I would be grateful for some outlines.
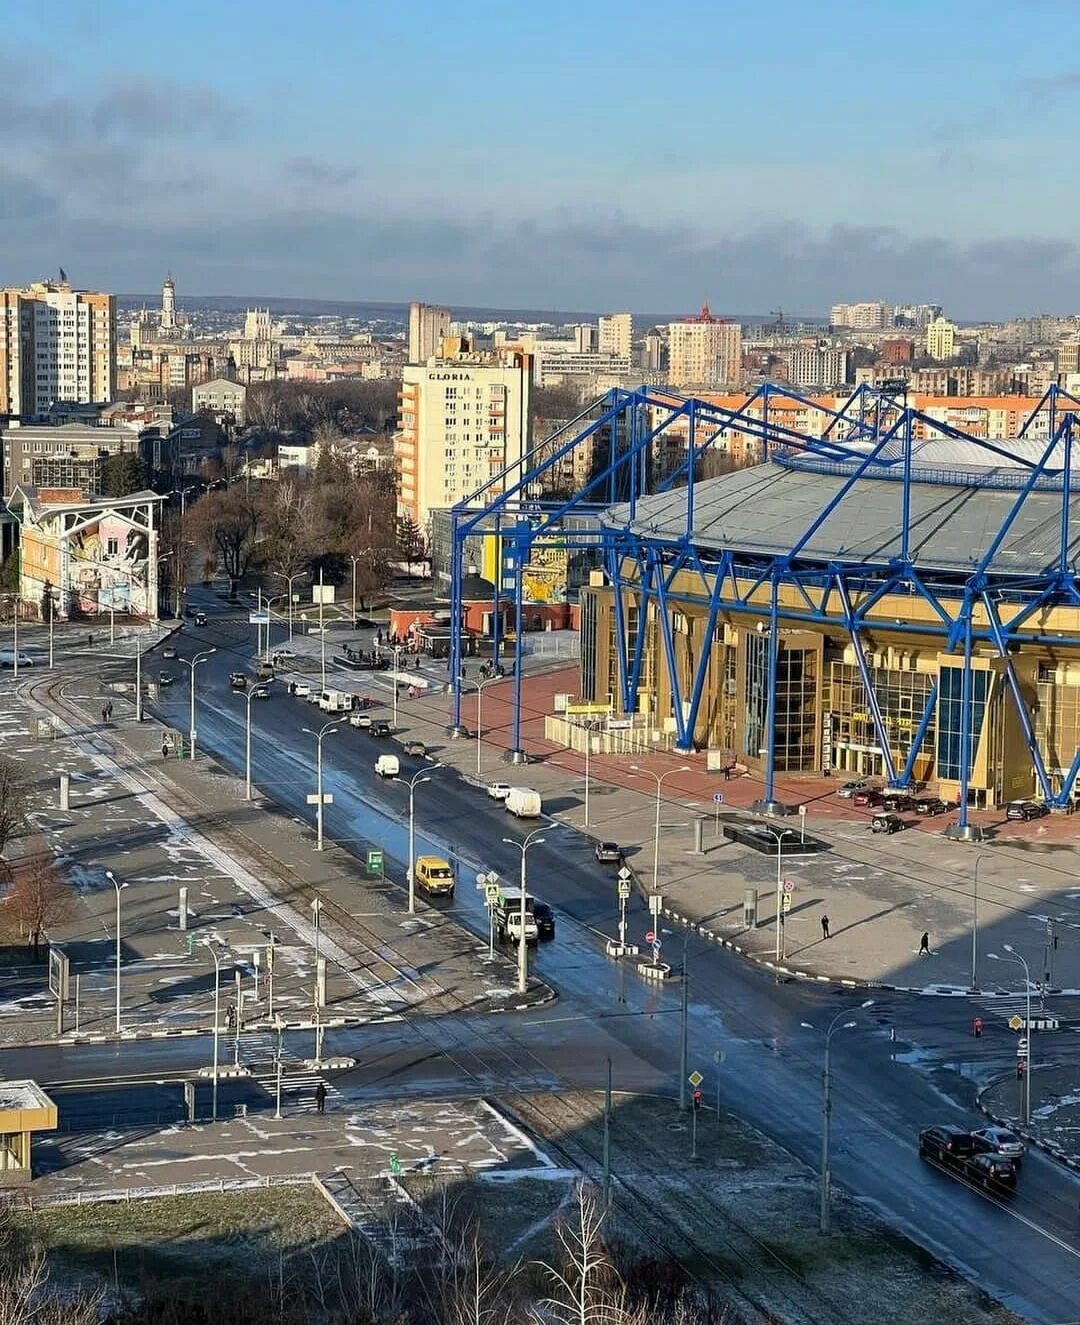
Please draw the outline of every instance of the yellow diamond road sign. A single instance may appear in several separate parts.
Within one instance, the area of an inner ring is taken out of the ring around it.
[[[704,1079],[700,1072],[694,1071],[688,1077],[689,1082],[695,1089],[700,1086]]]
[[[1011,1029],[1015,1031],[1019,1031],[1023,1028],[1024,1022],[1020,1016],[1014,1014],[1009,1020],[1008,1024]]]

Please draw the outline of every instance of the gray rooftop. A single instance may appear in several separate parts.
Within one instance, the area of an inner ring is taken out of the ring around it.
[[[695,484],[692,541],[698,548],[772,556],[789,551],[844,486],[845,476],[767,463]],[[911,486],[911,555],[916,564],[941,571],[970,572],[988,549],[1019,495],[1018,490],[979,486],[974,478],[971,484],[915,483]],[[800,560],[883,562],[901,556],[902,483],[864,477],[856,482],[800,552]],[[1035,490],[1028,495],[990,567],[997,574],[1039,575],[1052,566],[1058,554],[1062,492]],[[641,535],[677,540],[685,533],[687,494],[685,488],[639,499],[631,529]],[[1074,574],[1080,571],[1080,494],[1070,499],[1070,565]],[[629,508],[624,504],[612,508],[603,518],[607,525],[625,525]]]

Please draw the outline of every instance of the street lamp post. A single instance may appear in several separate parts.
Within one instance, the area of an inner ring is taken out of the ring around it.
[[[822,1081],[823,1085],[822,1106],[822,1141],[819,1198],[819,1231],[826,1235],[830,1232],[831,1194],[830,1145],[831,1139],[831,1039],[836,1030],[854,1028],[858,1024],[856,1020],[849,1020],[840,1024],[843,1017],[852,1015],[850,1010],[841,1010],[834,1017],[826,1030]],[[860,1005],[860,1010],[873,1006],[874,1000],[867,1000]],[[804,1028],[814,1030],[812,1023],[802,1022]]]
[[[985,857],[980,853],[976,859],[973,874],[973,902],[972,923],[970,988],[971,992],[978,992],[977,961],[978,921],[978,899],[979,871]]]
[[[651,777],[656,781],[656,792],[654,840],[653,893],[659,893],[658,875],[659,871],[659,854],[661,819],[661,796],[662,784],[666,778],[680,772],[690,771],[689,766],[681,766],[658,775],[651,770],[643,769],[636,765],[630,765],[630,771]]]
[[[220,962],[215,948],[209,940],[203,940],[203,944],[209,951],[214,961],[215,973],[214,996],[212,1103],[212,1120],[216,1123],[218,1108],[219,1050],[220,994]]]
[[[116,890],[116,935],[115,952],[116,988],[115,1011],[115,1031],[118,1036],[121,1032],[121,891],[128,886],[127,882],[121,883],[116,879],[112,871],[106,870],[105,874]]]
[[[400,660],[400,656],[402,649],[400,645],[395,645],[393,648],[394,664],[393,687],[393,708],[392,717],[393,727],[396,732],[398,721],[398,687]]]
[[[190,669],[190,706],[189,729],[189,757],[193,762],[196,757],[196,687],[195,682],[197,666],[217,651],[215,647],[197,654],[192,660],[180,659]]]
[[[1024,1071],[1022,1120],[1025,1125],[1030,1125],[1031,1115],[1031,1080],[1033,1065],[1033,1037],[1031,1021],[1031,981],[1028,961],[1009,944],[1003,944],[1003,950],[1008,955],[1007,960],[1012,960],[1022,965],[1025,975],[1026,1015],[1026,1065]],[[1003,959],[996,953],[987,953],[988,957],[995,960]]]
[[[322,764],[322,742],[327,735],[335,733],[339,728],[333,723],[327,723],[317,732],[311,729],[303,728],[303,732],[316,738],[317,746],[317,786],[316,795],[317,811],[316,815],[317,831],[317,837],[316,850],[323,851],[323,812],[324,806]]]
[[[444,765],[436,764],[415,773],[408,783],[409,792],[408,885],[408,914],[415,914],[415,791],[419,784],[430,780],[430,773]]]
[[[476,771],[477,778],[481,778],[482,772],[482,691],[485,686],[497,682],[503,678],[495,676],[482,681],[475,682],[462,679],[462,686],[474,685],[477,690]]]
[[[291,575],[287,575],[279,572],[274,572],[275,577],[285,580],[288,585],[289,610],[288,615],[288,639],[290,646],[293,640],[293,613],[294,601],[293,582],[297,579],[302,577],[305,572],[298,572]]]
[[[777,843],[776,870],[776,895],[775,904],[776,908],[775,931],[775,957],[777,961],[781,960],[783,944],[783,913],[782,846],[783,838],[787,836],[795,836],[794,830],[789,829],[779,830],[766,824],[760,824],[762,828],[774,835]]]
[[[277,1033],[276,1078],[276,1104],[274,1117],[277,1121],[282,1118],[281,1108],[282,1096],[282,1076],[283,1034],[285,1026],[279,1015],[275,1022]]]
[[[357,555],[350,554],[349,559],[351,563],[352,574],[351,589],[351,612],[354,623],[357,615],[356,602],[356,572],[357,564],[360,559]]]
[[[245,800],[252,800],[252,699],[265,697],[268,693],[268,688],[264,685],[250,688],[246,697],[247,711],[246,716],[245,751]]]
[[[543,843],[545,839],[537,835],[545,830],[540,828],[534,830],[522,841],[504,836],[503,841],[518,848],[521,854],[520,877],[520,921],[518,963],[518,992],[523,995],[527,989],[527,974],[526,907],[527,886],[526,857],[529,847]]]

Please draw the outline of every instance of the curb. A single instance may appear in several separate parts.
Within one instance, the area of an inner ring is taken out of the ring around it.
[[[982,1114],[997,1125],[1005,1127],[1021,1136],[1030,1145],[1039,1150],[1071,1170],[1080,1172],[1080,1158],[1075,1157],[1054,1142],[1047,1142],[1027,1127],[1020,1126],[1013,1120],[999,1116],[984,1104],[982,1095],[1003,1081],[1011,1079],[1010,1073],[1003,1073],[990,1081],[977,1093],[976,1106]]]

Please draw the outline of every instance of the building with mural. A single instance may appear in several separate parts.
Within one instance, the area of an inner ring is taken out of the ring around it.
[[[157,529],[159,508],[165,498],[147,490],[120,498],[87,497],[80,488],[39,488],[17,484],[7,504],[19,527],[19,583],[24,612],[47,616],[47,602],[51,598],[56,616],[62,619],[92,618],[104,613],[115,612],[153,619],[157,617]]]

